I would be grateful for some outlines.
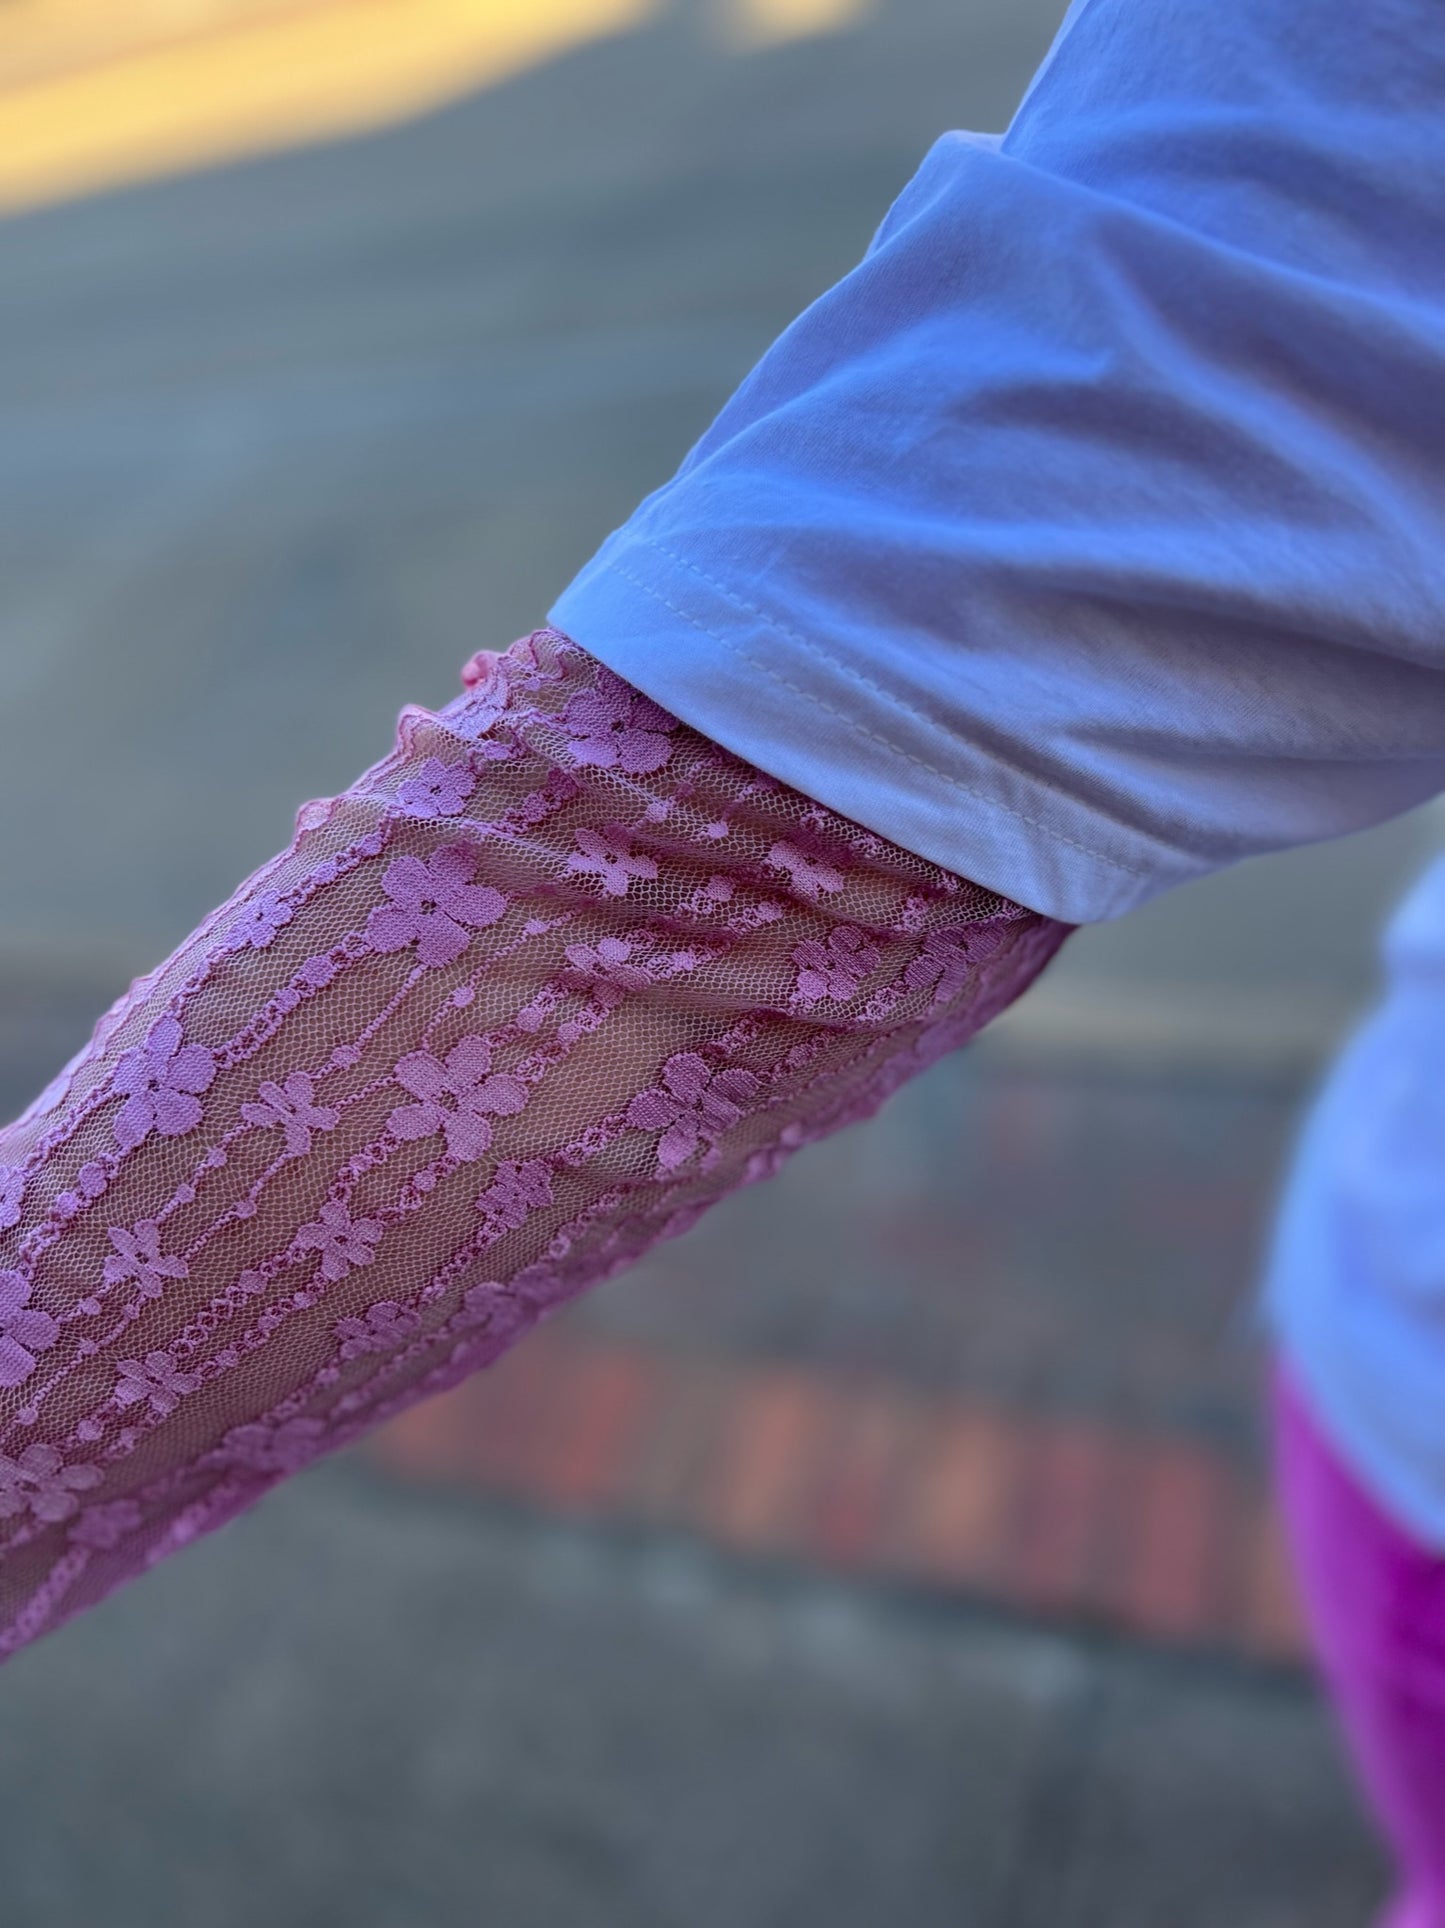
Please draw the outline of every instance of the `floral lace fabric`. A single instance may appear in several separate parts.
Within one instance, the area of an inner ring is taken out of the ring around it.
[[[8,1653],[239,1512],[287,1474],[497,1358],[543,1316],[692,1223],[711,1201],[773,1172],[798,1147],[872,1111],[899,1084],[975,1032],[1027,987],[1068,930],[912,856],[766,777],[663,712],[555,631],[543,630],[463,671],[464,693],[439,713],[403,711],[395,750],[340,797],[302,806],[294,840],[101,1020],[90,1043],[0,1140],[0,1653]]]

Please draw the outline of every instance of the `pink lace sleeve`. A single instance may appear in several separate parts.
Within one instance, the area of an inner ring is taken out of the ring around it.
[[[943,872],[816,806],[682,726],[554,631],[542,631],[464,672],[465,693],[440,713],[404,712],[395,751],[340,797],[301,808],[295,841],[102,1019],[91,1042],[0,1141],[0,1651],[9,1652],[251,1504],[281,1477],[497,1357],[538,1319],[688,1224],[730,1188],[768,1175],[798,1146],[860,1116],[1018,996],[1068,929]]]

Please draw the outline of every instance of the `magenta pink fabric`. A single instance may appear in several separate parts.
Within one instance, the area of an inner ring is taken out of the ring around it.
[[[1416,1544],[1388,1517],[1348,1470],[1289,1374],[1281,1371],[1275,1392],[1278,1484],[1313,1639],[1364,1788],[1401,1869],[1401,1893],[1379,1928],[1445,1928],[1445,1560]]]
[[[817,806],[681,725],[555,631],[543,630],[464,672],[464,693],[439,714],[404,711],[395,751],[341,796],[301,808],[295,840],[102,1019],[91,1042],[0,1141],[0,1654],[11,1651],[253,1503],[274,1482],[496,1358],[538,1320],[813,1140],[859,1117],[1014,1000],[1057,949],[1069,928],[972,885]]]

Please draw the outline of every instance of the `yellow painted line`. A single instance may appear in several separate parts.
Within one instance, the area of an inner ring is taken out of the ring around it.
[[[0,209],[12,210],[281,146],[329,138],[400,119],[512,74],[569,46],[636,26],[654,11],[659,0],[309,0],[282,10],[255,7],[249,19],[219,17],[214,30],[188,31],[182,18],[173,37],[114,54],[114,40],[94,59],[73,5],[69,70],[8,84],[21,62],[7,52],[0,7]],[[46,51],[37,34],[30,45],[30,72]],[[64,24],[56,19],[51,58]]]
[[[658,11],[663,0],[0,0],[0,212],[384,125],[507,77],[574,44],[633,28]],[[722,45],[737,53],[850,26],[875,6],[877,0],[713,0],[707,20]]]
[[[748,50],[790,40],[836,31],[856,24],[874,8],[874,0],[731,0],[731,5],[720,14],[719,23],[725,40]]]
[[[266,17],[332,3],[328,0],[123,0],[5,0],[0,7],[0,91],[57,74],[98,65],[160,44],[253,24]]]

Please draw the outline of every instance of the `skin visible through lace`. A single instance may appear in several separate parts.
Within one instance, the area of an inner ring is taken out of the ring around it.
[[[1028,986],[1068,930],[916,858],[777,783],[679,723],[556,632],[543,630],[464,671],[464,693],[439,714],[404,711],[394,752],[338,798],[302,807],[295,841],[102,1019],[90,1044],[0,1141],[0,1651],[6,1654],[251,1504],[275,1481],[496,1358],[539,1319],[689,1224],[719,1196],[772,1173],[799,1146],[869,1113],[900,1083],[970,1036]]]

